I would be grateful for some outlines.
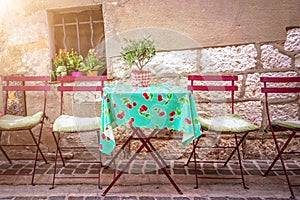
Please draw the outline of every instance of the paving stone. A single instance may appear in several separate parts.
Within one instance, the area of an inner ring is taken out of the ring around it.
[[[248,197],[247,200],[263,200],[259,197]]]
[[[22,169],[17,173],[21,175],[30,174],[32,171],[32,169]]]
[[[72,196],[68,197],[68,200],[83,200],[84,198],[84,196]]]
[[[33,198],[31,197],[16,197],[15,200],[31,200]]]
[[[85,174],[87,171],[87,169],[78,168],[76,169],[75,169],[74,173],[77,174]]]
[[[155,197],[156,200],[171,200],[171,197]]]
[[[90,197],[86,197],[85,200],[101,200],[101,197],[95,196],[88,196]]]
[[[60,173],[61,174],[72,174],[73,172],[73,170],[71,169],[62,169]]]
[[[104,200],[120,200],[120,197],[114,196],[107,196],[109,197],[104,197]]]
[[[217,173],[218,175],[217,170],[213,169],[204,169],[204,174],[207,175],[217,175]]]
[[[9,175],[17,174],[17,171],[19,170],[15,169],[9,169],[7,170],[2,174]]]
[[[135,196],[131,196],[127,197],[121,197],[121,200],[135,200],[139,199]]]
[[[64,196],[51,196],[47,199],[50,200],[65,200],[66,197]]]
[[[178,168],[180,169],[176,168],[173,168],[173,173],[176,174],[186,174],[186,172],[184,168]]]
[[[41,196],[37,197],[32,197],[31,200],[40,200],[47,199],[47,196]]]
[[[227,198],[225,197],[210,197],[211,200],[227,200]]]
[[[174,197],[173,200],[189,200],[189,198],[187,197]]]
[[[140,199],[138,200],[155,200],[155,198],[154,197],[142,196],[138,198]]]
[[[0,197],[0,200],[11,200],[15,197],[12,196],[10,197]]]
[[[201,197],[194,197],[194,200],[207,200],[209,198]]]

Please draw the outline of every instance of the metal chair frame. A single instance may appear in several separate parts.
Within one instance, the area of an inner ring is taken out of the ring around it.
[[[284,86],[286,87],[278,86],[269,86],[269,84],[276,83],[299,83],[300,81],[300,77],[260,77],[260,81],[263,83],[263,87],[261,88],[261,92],[265,94],[265,105],[269,128],[272,134],[272,138],[273,138],[277,153],[272,163],[264,174],[264,176],[267,176],[274,166],[276,162],[277,162],[279,158],[282,166],[282,171],[283,171],[291,194],[291,198],[295,198],[294,192],[293,191],[293,187],[296,186],[300,186],[300,185],[292,185],[292,184],[289,178],[282,154],[283,154],[286,148],[292,140],[300,130],[299,129],[295,129],[283,127],[279,125],[275,125],[282,130],[287,131],[291,131],[291,133],[285,142],[281,147],[279,146],[277,137],[276,136],[270,113],[269,105],[268,94],[273,93],[300,93],[300,87],[290,87]]]
[[[203,135],[195,140],[193,143],[193,148],[191,153],[186,164],[187,166],[193,157],[195,172],[196,184],[195,188],[198,188],[198,178],[215,179],[242,179],[243,188],[248,189],[245,183],[243,166],[242,163],[241,154],[239,148],[246,138],[249,132],[241,133],[243,134],[239,141],[238,140],[237,133],[233,133],[235,141],[235,146],[222,146],[218,145],[214,147],[201,146],[197,144],[203,136],[206,137],[206,131],[203,131]],[[237,152],[240,171],[241,177],[230,177],[200,176],[198,173],[197,167],[197,163],[205,163],[205,161],[197,161],[196,148],[218,148],[220,149],[229,148],[233,149],[226,161],[206,161],[206,162],[220,163],[224,163],[224,167],[230,161],[235,152]],[[188,79],[190,83],[187,88],[192,91],[210,91],[227,92],[231,92],[231,114],[234,114],[234,92],[238,90],[238,86],[236,86],[234,82],[238,80],[238,76],[220,76],[216,75],[214,76],[188,75]],[[223,86],[208,84],[213,82],[231,83],[231,85],[221,85]],[[209,85],[195,85],[196,81],[197,83],[204,82]]]
[[[48,86],[48,81],[50,81],[50,76],[4,76],[3,81],[7,83],[1,88],[5,93],[5,107],[4,114],[8,114],[9,96],[9,92],[15,91],[19,91],[24,92],[24,99],[25,112],[25,116],[27,116],[27,110],[30,109],[26,104],[26,94],[29,92],[35,91],[43,92],[42,106],[42,110],[44,114],[39,124],[34,127],[40,125],[39,132],[36,138],[32,130],[34,128],[21,127],[16,130],[0,130],[0,142],[1,138],[3,132],[24,131],[29,131],[34,144],[0,144],[0,149],[3,154],[10,164],[12,164],[12,160],[16,160],[11,158],[10,158],[6,151],[5,151],[3,147],[8,146],[35,146],[36,148],[35,156],[34,161],[33,170],[31,174],[11,174],[14,175],[31,175],[32,177],[31,181],[31,185],[35,185],[34,181],[37,164],[38,159],[38,155],[40,154],[45,163],[48,164],[47,160],[40,148],[41,139],[44,122],[46,114],[45,115],[46,109],[47,91],[51,90],[49,84]],[[11,85],[12,82],[19,83],[19,85]],[[31,83],[31,85],[27,84]]]
[[[60,115],[64,114],[63,113],[64,99],[64,93],[69,92],[67,93],[86,92],[93,91],[97,92],[101,92],[101,96],[103,91],[104,85],[104,81],[107,81],[107,76],[77,76],[79,77],[71,76],[59,76],[57,81],[60,81],[60,86],[57,87],[57,89],[60,93]],[[100,156],[99,161],[73,161],[79,163],[95,163],[99,164],[99,171],[98,176],[81,176],[59,175],[57,173],[57,169],[58,153],[64,168],[66,164],[66,159],[64,159],[62,154],[62,150],[71,149],[84,149],[89,147],[78,146],[63,146],[61,143],[61,134],[83,134],[89,132],[96,132],[98,137],[98,142],[100,135],[100,126],[99,129],[93,130],[80,131],[72,132],[57,132],[51,131],[57,148],[56,149],[54,167],[52,186],[50,189],[53,189],[55,184],[55,179],[60,178],[80,178],[89,179],[98,178],[98,188],[101,189],[101,181],[100,179],[102,163],[100,150],[99,152]],[[102,84],[97,86],[85,85],[75,85],[69,86],[63,84],[71,82],[82,83],[95,82],[99,82]],[[94,148],[98,149],[99,147],[94,146],[88,148]]]

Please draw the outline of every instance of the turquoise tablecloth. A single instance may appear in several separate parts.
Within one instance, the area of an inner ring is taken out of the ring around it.
[[[113,129],[118,126],[130,126],[146,128],[162,129],[177,130],[183,132],[182,144],[186,146],[194,139],[198,137],[202,134],[193,96],[192,93],[183,87],[168,85],[153,85],[149,87],[135,87],[128,85],[106,85],[104,89],[102,105],[101,125],[100,150],[102,153],[109,154],[113,151],[115,144]]]

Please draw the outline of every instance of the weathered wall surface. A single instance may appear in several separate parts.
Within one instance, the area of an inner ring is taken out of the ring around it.
[[[143,1],[131,0],[91,0],[85,1],[75,0],[59,1],[11,0],[7,5],[1,6],[0,19],[0,57],[1,67],[0,76],[11,74],[40,75],[48,75],[51,68],[51,62],[49,38],[49,30],[46,9],[52,9],[103,4],[108,72],[113,81],[119,82],[129,82],[130,70],[124,66],[119,56],[120,49],[123,44],[123,38],[137,38],[149,35],[154,39],[158,51],[157,55],[147,67],[154,73],[153,82],[170,82],[181,85],[187,85],[186,75],[191,73],[200,74],[223,74],[238,75],[240,90],[235,94],[238,100],[236,112],[263,128],[266,121],[260,90],[259,76],[269,76],[282,75],[295,76],[299,75],[300,61],[300,18],[299,14],[300,4],[299,0],[279,1],[258,0],[250,1],[218,0],[210,1],[194,0],[182,1],[164,0]],[[46,123],[42,145],[43,150],[50,153],[54,151],[54,144],[51,136],[48,131],[53,121],[59,113],[57,85],[53,84],[52,89],[48,96],[48,114],[49,119]],[[249,146],[255,150],[248,157],[263,158],[274,152],[269,150],[272,145],[270,140],[262,145],[260,140],[261,132],[251,135]],[[288,107],[284,109],[282,105],[276,103],[272,109],[282,111],[274,118],[299,118],[299,103],[298,98],[290,97],[297,101],[289,103]],[[180,158],[185,150],[175,145],[168,145],[165,141],[158,144],[164,147],[164,153],[171,158]],[[81,107],[83,111],[87,105],[92,112],[100,106],[89,105],[90,102],[84,102],[79,106],[71,105],[67,108],[72,112],[82,112],[74,109]],[[215,108],[211,105],[199,103],[198,108],[199,114],[211,115],[210,108]],[[120,128],[117,132],[116,140],[120,142],[128,132]],[[11,140],[6,135],[6,141],[21,141],[17,136]],[[3,98],[0,94],[0,110],[3,111]],[[200,96],[196,93],[196,99],[200,102]],[[137,144],[133,143],[131,149]]]

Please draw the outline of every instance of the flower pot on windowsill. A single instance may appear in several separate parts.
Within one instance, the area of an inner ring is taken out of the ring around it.
[[[78,71],[74,71],[70,73],[72,74],[70,75],[75,76],[82,76],[82,72]]]
[[[133,71],[131,74],[131,78],[132,86],[137,86],[148,87],[150,86],[151,76],[151,72],[149,71]]]
[[[86,76],[98,76],[99,72],[100,71],[87,71],[86,74]]]

